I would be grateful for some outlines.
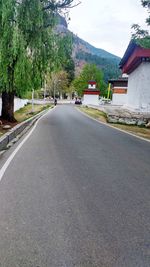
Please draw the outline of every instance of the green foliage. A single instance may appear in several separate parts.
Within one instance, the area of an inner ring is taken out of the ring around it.
[[[83,92],[83,90],[87,88],[89,79],[90,80],[95,80],[97,84],[97,89],[100,90],[101,94],[103,94],[105,90],[106,86],[103,79],[103,75],[102,71],[98,68],[97,67],[96,65],[92,64],[86,64],[83,68],[81,74],[73,81],[73,85],[77,92],[79,96],[82,96]]]
[[[138,24],[133,24],[131,28],[135,31],[132,34],[132,38],[136,43],[145,48],[150,48],[150,36],[148,30],[145,30],[141,28]],[[148,8],[148,13],[150,13],[150,1],[144,0],[145,1],[141,1],[141,2],[143,6],[143,7]],[[147,25],[150,25],[150,15],[146,20]]]
[[[1,1],[1,5],[0,12],[1,10],[0,19],[0,36],[1,34],[0,43],[0,69],[1,87],[2,90],[3,86],[8,90],[10,88],[12,80],[12,70],[11,66],[13,66],[13,61],[17,60],[16,55],[16,53],[18,49],[18,41],[17,43],[15,42],[17,38],[16,38],[18,34],[17,33],[18,30],[14,22],[15,20],[14,12],[15,6],[15,2],[12,0],[7,0],[4,2]],[[20,48],[18,52],[22,52]]]
[[[133,24],[131,28],[132,29],[135,31],[132,33],[132,39],[135,39],[144,38],[148,35],[148,31],[147,30],[143,30],[138,24]]]
[[[49,95],[54,96],[54,92],[55,92],[55,96],[61,96],[63,94],[68,92],[68,86],[69,82],[68,79],[68,75],[66,71],[62,70],[58,71],[58,70],[56,71],[51,73],[51,75],[46,77],[46,84],[45,89],[48,93]]]
[[[0,43],[0,91],[15,91],[17,95],[22,95],[27,90],[36,89],[40,88],[42,83],[45,78],[45,72],[65,68],[68,72],[73,70],[71,63],[71,51],[72,49],[70,37],[66,36],[65,37],[59,36],[52,31],[55,21],[53,11],[48,8],[44,9],[47,4],[54,1],[28,0],[19,1],[13,0],[8,0],[4,1],[0,1],[0,32],[1,36]],[[65,7],[65,2],[63,1],[56,2],[54,3],[56,11],[59,4]],[[72,1],[67,1],[67,5],[71,4]],[[71,72],[70,77],[71,81],[73,75]]]
[[[53,43],[51,51],[52,51],[51,59],[49,61],[47,71],[45,77],[49,77],[48,80],[53,80],[54,77],[53,76],[57,76],[57,79],[55,78],[57,80],[62,80],[60,73],[66,73],[67,77],[67,89],[68,87],[74,78],[75,67],[74,62],[72,58],[72,37],[70,34],[66,35],[61,35],[63,34],[58,35],[57,30],[55,33],[54,31],[52,37],[53,35],[52,43]]]
[[[142,6],[145,8],[147,8],[149,16],[146,20],[147,25],[150,25],[150,0],[141,0]]]
[[[77,56],[77,59],[83,60],[89,63],[90,64],[95,64],[99,69],[103,71],[104,76],[104,80],[106,83],[109,79],[114,78],[118,78],[121,73],[119,68],[118,66],[119,60],[117,63],[115,58],[115,60],[110,58],[111,59],[101,57],[96,55],[88,54],[90,53],[79,52]]]
[[[59,70],[61,70],[61,69],[67,72],[68,76],[69,85],[71,83],[74,78],[75,69],[75,65],[73,60],[72,57],[72,36],[68,34],[69,35],[60,36],[59,38],[57,35],[57,44],[58,50],[57,54],[58,60],[57,59]]]
[[[143,38],[136,39],[136,43],[140,45],[141,47],[148,48],[149,50],[150,46],[150,36],[145,36],[147,37]]]
[[[93,46],[87,42],[79,38],[78,36],[74,35],[73,37],[75,45],[78,45],[76,46],[80,45],[84,47],[86,47],[86,51],[89,51],[90,54],[98,56],[98,57],[112,60],[117,63],[119,63],[120,59],[119,57],[112,54],[102,49],[98,48],[97,48]]]
[[[38,18],[40,1],[30,1],[24,0],[19,4],[14,0],[8,0],[1,2],[0,17],[1,18],[0,25],[0,32],[1,36],[0,43],[0,69],[1,87],[1,91],[5,91],[9,92],[13,91],[20,96],[24,91],[32,88],[33,87],[37,87],[37,82],[40,75],[39,63],[42,57],[41,40],[42,42],[41,35],[37,36],[35,32],[41,21],[41,17]],[[34,4],[34,8],[29,6],[31,3]],[[37,12],[34,16],[33,13],[36,11]],[[35,78],[36,76],[36,84],[35,82]]]
[[[19,6],[18,7],[18,21],[19,27],[23,33],[23,35],[29,47],[36,48],[39,44],[40,46],[41,33],[43,29],[43,18],[44,14],[42,11],[42,4],[40,0],[33,0],[31,1],[27,0],[23,0]]]
[[[150,8],[150,1],[148,0],[141,0],[143,7]]]
[[[72,56],[68,57],[68,59],[65,65],[64,64],[64,69],[67,73],[68,74],[68,78],[69,86],[74,79],[75,77],[75,64],[72,58],[70,57]]]
[[[135,40],[138,39],[143,39],[141,43],[142,46],[146,48],[149,48],[149,40],[150,36],[149,35],[149,31],[143,29],[137,24],[133,24],[131,28],[132,29],[135,31],[132,33],[132,37],[131,38]],[[148,16],[149,15],[146,20],[146,23],[149,27],[150,23],[150,0],[141,0],[141,3],[144,8],[147,8],[148,12]]]
[[[62,46],[59,46],[58,38],[53,32],[53,28],[56,22],[56,13],[62,9],[68,8],[72,6],[74,0],[61,0],[57,1],[51,0],[17,0],[6,0],[4,1],[0,0],[0,75],[0,92],[3,92],[3,96],[2,111],[2,116],[11,120],[13,120],[13,99],[14,93],[21,97],[27,90],[38,89],[41,87],[47,73],[47,72],[60,66],[64,63],[64,59],[70,51],[67,46],[65,57],[62,51]],[[9,93],[13,96],[9,99]],[[6,101],[6,95],[8,96]]]

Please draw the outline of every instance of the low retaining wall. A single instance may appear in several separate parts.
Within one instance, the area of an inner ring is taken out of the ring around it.
[[[149,123],[150,119],[150,114],[142,115],[144,114],[135,114],[131,116],[122,116],[124,115],[119,116],[118,114],[114,114],[110,113],[112,114],[107,113],[107,121],[111,123],[117,123],[129,125],[145,126]]]
[[[5,150],[10,142],[14,139],[18,137],[19,134],[20,136],[20,137],[26,132],[27,132],[28,129],[43,115],[49,110],[45,110],[43,111],[31,118],[30,118],[27,120],[21,123],[20,123],[11,129],[5,134],[0,138],[0,151]]]

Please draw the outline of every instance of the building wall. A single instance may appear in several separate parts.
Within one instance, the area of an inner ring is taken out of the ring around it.
[[[15,97],[14,100],[14,111],[18,110],[23,107],[28,103],[28,100],[22,99]],[[2,101],[1,97],[0,100],[0,115],[1,115]]]
[[[96,84],[89,84],[88,87],[90,89],[96,89]]]
[[[128,85],[127,100],[126,105],[131,108],[146,111],[150,110],[150,62],[142,62],[129,76],[128,81]]]
[[[91,95],[85,94],[83,100],[83,104],[86,105],[90,104],[93,105],[99,105],[99,95]]]
[[[115,94],[117,93],[113,94],[112,103],[114,105],[122,105],[126,104],[127,100],[127,94]]]
[[[127,94],[127,87],[125,88],[121,87],[123,88],[119,87],[121,88],[116,88],[114,87],[112,91],[113,91],[113,94]]]

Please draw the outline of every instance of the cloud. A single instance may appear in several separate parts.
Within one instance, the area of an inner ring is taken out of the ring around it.
[[[107,0],[103,1],[97,0],[92,0],[92,5],[90,0],[82,0],[82,4],[75,8],[71,10],[70,14],[71,20],[69,27],[70,31],[71,30],[80,37],[92,44],[109,51],[117,55],[122,56],[125,51],[131,36],[131,25],[134,23],[138,23],[143,26],[147,15],[147,11],[141,6],[140,0],[125,0],[127,1],[122,0],[118,1],[114,0]]]

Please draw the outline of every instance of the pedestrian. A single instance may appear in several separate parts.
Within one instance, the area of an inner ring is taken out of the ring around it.
[[[57,99],[55,98],[54,103],[55,107],[57,104]]]

